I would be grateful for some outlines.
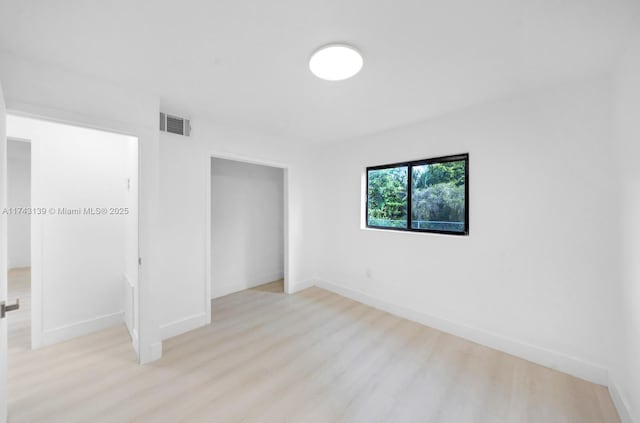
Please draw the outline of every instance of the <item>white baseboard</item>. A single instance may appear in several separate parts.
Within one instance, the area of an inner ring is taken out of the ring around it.
[[[32,348],[37,348],[50,345],[84,335],[123,323],[124,321],[124,312],[116,312],[68,325],[53,329],[42,331],[41,344]]]
[[[631,407],[623,392],[620,390],[619,386],[611,375],[608,382],[608,389],[618,413],[622,423],[638,423],[633,419]]]
[[[304,280],[306,281],[301,281],[294,283],[290,283],[289,288],[287,294],[294,294],[303,290],[311,287],[316,285],[316,283],[312,280]]]
[[[210,323],[210,314],[205,312],[188,317],[160,326],[160,335],[162,340],[164,340],[187,332],[206,325]]]
[[[159,360],[162,356],[162,342],[158,342],[151,345],[150,348],[151,353],[150,360],[153,361]]]
[[[128,330],[133,338],[133,328],[135,320],[135,287],[127,273],[126,272],[123,274],[124,284],[124,320]]]
[[[228,285],[224,286],[216,286],[216,280],[213,281],[213,285],[217,287],[215,294],[213,288],[211,291],[211,299],[216,299],[228,295],[263,285],[271,282],[278,281],[284,278],[283,273],[276,273],[278,274],[273,274],[252,282],[248,282],[244,281],[239,283],[232,283]]]
[[[157,342],[152,344],[150,344],[147,349],[143,346],[141,346],[139,360],[140,364],[145,365],[160,359],[162,356],[162,342]]]
[[[139,359],[140,354],[139,353],[139,339],[138,334],[136,329],[135,328],[130,331],[130,332],[132,343],[132,345],[136,353],[136,355]]]
[[[318,281],[314,284],[321,288],[390,313],[460,337],[477,343],[524,359],[604,386],[608,383],[608,373],[606,368],[582,359],[558,352],[536,346],[514,339],[495,334],[481,329],[459,324],[449,320],[387,302],[365,293],[325,281]]]

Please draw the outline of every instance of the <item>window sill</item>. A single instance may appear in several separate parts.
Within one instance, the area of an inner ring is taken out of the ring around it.
[[[361,226],[360,230],[364,231],[379,232],[383,233],[406,234],[417,235],[424,236],[422,235],[440,236],[465,239],[470,237],[470,234],[452,234],[446,233],[413,231],[397,229],[384,229]]]

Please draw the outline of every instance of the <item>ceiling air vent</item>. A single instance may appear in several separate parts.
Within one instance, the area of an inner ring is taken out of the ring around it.
[[[184,136],[189,136],[191,130],[190,121],[187,119],[171,115],[164,113],[160,113],[160,130],[166,132]]]

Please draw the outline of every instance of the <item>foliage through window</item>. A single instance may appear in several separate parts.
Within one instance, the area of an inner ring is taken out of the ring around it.
[[[366,215],[368,227],[414,231],[444,233],[462,235],[468,234],[468,154],[371,167],[367,168],[367,204]]]

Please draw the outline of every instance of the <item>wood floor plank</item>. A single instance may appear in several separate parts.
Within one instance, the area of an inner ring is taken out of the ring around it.
[[[23,309],[9,320],[9,422],[29,422],[324,422],[619,422],[607,389],[392,315],[317,288],[310,288],[295,295],[285,295],[280,281],[212,300],[212,324],[164,342],[164,358],[148,366],[137,366],[125,326],[119,326],[38,350],[30,351],[29,294],[28,268],[10,273],[9,299],[20,296]]]

